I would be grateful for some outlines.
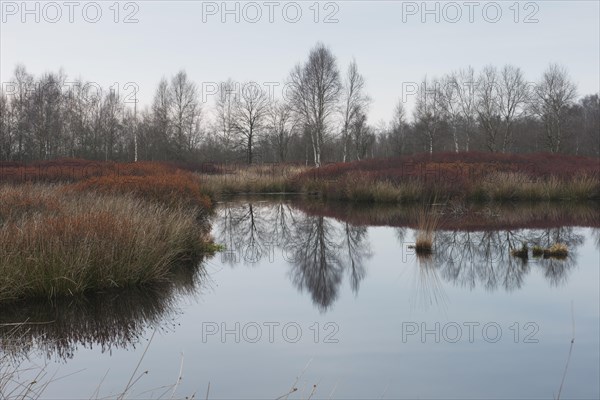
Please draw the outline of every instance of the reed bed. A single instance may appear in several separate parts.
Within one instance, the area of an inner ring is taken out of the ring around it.
[[[429,155],[419,155],[390,159],[374,159],[348,163],[339,163],[302,171],[295,179],[298,192],[316,194],[326,198],[356,202],[376,202],[389,203],[422,202],[429,198],[475,202],[499,201],[569,201],[600,200],[600,164],[597,159],[571,156],[543,154],[520,155],[468,152],[459,154],[440,153]]]
[[[306,167],[290,165],[256,165],[250,166],[231,168],[225,166],[221,166],[218,173],[198,173],[197,177],[202,187],[203,191],[213,197],[218,197],[223,195],[248,194],[296,193],[299,188],[294,178],[303,171],[307,170]]]

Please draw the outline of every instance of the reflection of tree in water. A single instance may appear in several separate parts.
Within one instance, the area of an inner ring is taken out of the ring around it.
[[[337,297],[344,273],[347,272],[352,290],[357,293],[361,282],[365,275],[365,261],[372,256],[367,235],[367,228],[339,222],[331,218],[308,215],[285,203],[248,204],[225,205],[220,209],[215,231],[218,242],[225,244],[227,248],[225,261],[232,266],[243,260],[244,264],[253,264],[274,255],[276,248],[292,266],[290,274],[293,283],[302,291],[306,290],[310,292],[314,303],[323,311],[329,308]]]
[[[292,253],[291,261],[292,265],[291,275],[293,283],[302,291],[306,289],[311,293],[313,301],[322,310],[327,309],[337,297],[339,287],[344,269],[338,241],[341,232],[336,232],[332,222],[322,216],[307,216],[299,221],[295,226],[294,233],[287,247]]]
[[[342,247],[342,253],[346,256],[346,260],[350,271],[350,281],[352,289],[356,295],[359,289],[360,283],[365,276],[366,272],[364,264],[365,259],[369,259],[372,255],[369,242],[367,236],[367,228],[364,226],[355,226],[345,223]]]
[[[337,298],[343,275],[347,272],[352,290],[357,293],[365,274],[365,261],[372,256],[366,226],[358,226],[320,215],[316,212],[305,213],[294,207],[292,203],[281,202],[271,203],[255,203],[230,204],[220,207],[215,229],[217,240],[228,248],[224,258],[232,266],[238,263],[253,264],[268,257],[279,256],[283,253],[283,258],[291,264],[290,277],[300,291],[308,290],[314,302],[322,310],[327,310]],[[537,263],[544,269],[543,273],[551,284],[557,285],[566,281],[569,272],[575,264],[576,249],[584,239],[570,227],[559,228],[474,231],[448,230],[436,232],[434,247],[435,251],[432,260],[421,260],[417,284],[422,303],[443,302],[442,279],[472,289],[479,286],[491,291],[501,288],[507,291],[523,288],[525,278],[532,268],[532,264]],[[564,243],[569,247],[570,255],[566,260],[546,259],[531,259],[527,261],[511,255],[511,250],[520,249],[523,243],[548,247],[555,243]],[[399,242],[403,243],[409,230],[405,227],[395,227],[394,231]]]
[[[323,311],[327,310],[337,298],[344,271],[348,272],[351,286],[354,293],[358,293],[359,286],[366,273],[364,261],[372,256],[368,240],[366,227],[357,227],[347,223],[341,224],[323,216],[305,216],[298,219],[293,234],[285,247],[292,252],[291,261],[292,265],[291,276],[294,283],[301,291],[306,289],[310,292],[314,303]]]
[[[115,349],[133,347],[144,337],[149,329],[171,329],[178,313],[177,303],[181,296],[188,296],[197,293],[204,271],[193,268],[182,267],[175,270],[170,282],[151,287],[117,290],[84,297],[58,299],[51,302],[45,299],[5,305],[0,308],[0,359],[7,356],[17,362],[33,353],[40,353],[49,359],[67,360],[73,357],[79,347],[88,348],[99,347],[102,352],[111,352]]]
[[[566,283],[568,274],[576,265],[576,249],[584,243],[584,236],[575,232],[573,227],[559,227],[561,228],[548,229],[540,231],[540,234],[532,238],[532,242],[543,247],[548,247],[555,243],[564,243],[569,249],[569,254],[566,259],[544,258],[540,264],[544,271],[544,275],[551,285],[556,286]]]
[[[437,232],[435,240],[435,263],[440,265],[442,277],[447,280],[459,285],[473,289],[479,284],[489,290],[496,290],[499,286],[508,291],[519,289],[523,286],[524,278],[531,270],[530,263],[535,260],[544,270],[544,274],[551,284],[556,285],[566,282],[567,274],[575,266],[576,248],[583,243],[583,236],[576,233],[572,227],[562,227],[541,230],[493,231],[476,232],[454,231],[443,231]],[[570,255],[565,260],[549,259],[535,259],[525,260],[511,256],[511,250],[520,248],[523,243],[548,247],[554,243],[565,243],[570,250]]]
[[[263,214],[266,208],[260,207],[256,207],[252,203],[247,204],[240,204],[233,207],[223,207],[219,209],[216,229],[218,241],[226,246],[227,250],[222,257],[232,266],[242,260],[250,263],[255,262],[264,254],[269,252],[270,236],[267,228],[268,218]]]
[[[394,229],[394,233],[398,241],[402,244],[404,244],[406,235],[408,229],[405,227],[396,227],[392,229]]]
[[[561,259],[549,258],[541,260],[541,266],[543,269],[545,278],[547,279],[552,286],[559,286],[567,283],[568,273],[576,264],[574,257],[570,255],[565,259]]]
[[[515,248],[514,243],[517,239],[513,233],[509,231],[501,232],[497,231],[475,232],[453,231],[441,231],[436,234],[435,245],[435,261],[441,268],[443,277],[450,281],[471,289],[475,288],[478,283],[489,290],[495,290],[500,284],[507,290],[512,290],[521,287],[527,267],[518,259],[511,257],[508,248]]]

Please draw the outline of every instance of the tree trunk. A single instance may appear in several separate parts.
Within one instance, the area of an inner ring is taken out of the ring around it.
[[[348,138],[348,133],[347,122],[344,127],[342,138],[343,140],[343,162],[345,163],[347,158],[347,154]]]
[[[248,138],[247,161],[249,165],[251,165],[253,161],[253,154],[252,149],[253,143],[253,135],[251,130],[248,137]]]
[[[433,135],[430,134],[429,137],[429,153],[432,154],[433,152]]]
[[[453,131],[454,148],[455,146],[455,153],[458,153],[459,151],[459,146],[458,142],[457,131],[456,126],[453,126],[452,133]]]

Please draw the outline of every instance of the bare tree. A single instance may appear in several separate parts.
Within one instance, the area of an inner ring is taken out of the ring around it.
[[[449,122],[453,140],[454,150],[457,154],[459,151],[459,147],[458,132],[462,111],[460,104],[460,97],[457,79],[453,74],[442,77],[440,84],[440,101],[443,113],[445,114],[445,117]]]
[[[154,98],[152,106],[152,131],[149,138],[149,146],[151,154],[151,158],[165,158],[165,152],[171,152],[168,146],[172,128],[172,124],[170,112],[172,101],[172,97],[167,80],[164,77],[159,83]]]
[[[598,133],[600,130],[600,98],[598,94],[586,96],[580,100],[581,114],[581,133],[585,142],[587,143],[587,151],[589,155],[600,156],[600,143],[598,137]]]
[[[31,128],[34,152],[36,159],[50,159],[55,157],[62,152],[60,148],[63,143],[63,95],[62,90],[66,77],[61,70],[59,73],[48,73],[43,75],[39,80],[32,95],[29,112],[27,116],[28,120],[31,124]]]
[[[435,78],[429,85],[425,77],[417,94],[417,99],[414,111],[414,116],[417,132],[419,132],[426,138],[428,153],[433,154],[434,143],[440,130],[443,119],[443,109],[442,105],[439,81]]]
[[[123,144],[119,142],[122,137],[122,124],[124,109],[122,100],[116,92],[112,90],[110,90],[104,100],[101,110],[101,135],[103,139],[104,160],[110,160],[114,159],[114,154],[117,146]]]
[[[506,152],[508,147],[512,144],[512,131],[514,120],[519,117],[525,109],[528,98],[528,88],[520,68],[510,65],[505,65],[500,73],[499,98],[499,109],[504,127],[504,133],[502,145],[502,152]]]
[[[267,124],[271,140],[275,148],[279,162],[285,162],[287,157],[289,142],[296,123],[293,118],[292,111],[289,104],[285,102],[275,100],[270,105],[267,117]]]
[[[501,126],[501,113],[499,99],[500,97],[499,92],[498,73],[496,68],[492,66],[486,66],[480,74],[478,79],[477,88],[478,95],[477,106],[477,112],[480,124],[485,134],[486,140],[486,147],[493,152],[497,152],[497,141]]]
[[[187,76],[186,72],[182,70],[175,75],[171,81],[171,102],[170,107],[171,119],[173,127],[174,143],[176,147],[176,155],[180,156],[185,152],[190,153],[197,145],[200,138],[201,106],[198,97],[198,90],[196,84],[190,81]]]
[[[252,164],[253,160],[253,151],[257,137],[264,125],[266,116],[269,110],[269,101],[268,96],[264,89],[254,82],[250,82],[244,84],[239,95],[234,97],[233,117],[233,126],[235,131],[243,137],[242,144],[246,153],[246,160],[248,164]]]
[[[310,51],[308,59],[305,64],[295,66],[290,75],[290,99],[294,110],[301,118],[310,135],[315,165],[320,167],[323,142],[328,132],[328,122],[338,103],[341,86],[336,60],[331,51],[320,42]]]
[[[534,111],[541,119],[544,124],[548,149],[555,153],[561,150],[562,141],[565,134],[564,130],[569,106],[571,106],[576,96],[576,86],[570,80],[567,70],[557,64],[551,64],[544,73],[541,80],[535,87],[535,100],[532,102]]]
[[[87,133],[86,115],[85,110],[86,110],[85,85],[80,79],[70,86],[66,94],[65,105],[65,133],[68,144],[68,155],[71,157],[80,156],[79,150],[83,147],[82,143]]]
[[[0,86],[0,161],[5,160],[10,160],[12,152],[12,140],[14,124],[8,98],[4,90]]]
[[[406,143],[408,127],[408,123],[406,119],[406,112],[403,101],[399,99],[395,106],[389,131],[390,140],[393,147],[393,152],[397,155],[404,154],[406,147]]]
[[[354,147],[356,159],[359,160],[365,158],[369,149],[374,144],[374,135],[371,128],[366,124],[367,117],[365,113],[358,110],[354,112],[356,116],[353,120],[352,124],[350,127],[350,134]]]
[[[474,69],[470,66],[465,69],[462,69],[452,75],[456,85],[458,98],[458,102],[464,127],[465,141],[465,150],[469,151],[470,147],[471,137],[475,129],[477,114],[477,84],[475,77]]]
[[[32,95],[34,87],[34,77],[28,73],[24,65],[18,65],[15,69],[13,82],[14,86],[12,106],[15,123],[16,156],[22,161],[25,157],[26,147],[31,131],[31,121],[28,117]]]
[[[360,115],[365,112],[370,102],[370,98],[364,93],[365,85],[365,79],[358,71],[357,63],[354,59],[349,65],[343,86],[341,111],[343,119],[342,135],[343,149],[343,161],[346,162],[350,138],[350,130],[351,126]]]
[[[231,78],[226,81],[220,83],[215,105],[214,109],[217,127],[216,129],[223,145],[227,148],[231,148],[233,144],[234,134],[234,119],[233,114],[236,92],[235,84]]]

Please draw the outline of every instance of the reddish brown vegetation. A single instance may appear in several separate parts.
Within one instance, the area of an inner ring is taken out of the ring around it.
[[[460,181],[484,177],[494,172],[507,172],[522,173],[534,178],[546,178],[551,176],[559,178],[570,178],[575,174],[587,174],[595,176],[600,175],[600,159],[594,158],[544,153],[524,154],[511,154],[476,152],[466,152],[460,153],[444,152],[431,154],[419,154],[397,158],[364,160],[358,162],[330,164],[317,169],[313,169],[300,175],[299,179],[315,178],[320,179],[335,179],[351,173],[362,173],[377,179],[387,179],[392,181],[415,178],[422,180]]]
[[[585,180],[586,187],[582,190],[574,191],[577,198],[597,198],[600,193],[600,160],[593,158],[540,153],[534,154],[508,154],[469,152],[467,153],[450,153],[420,154],[398,158],[365,160],[357,162],[331,164],[304,172],[297,176],[298,185],[311,187],[311,183],[319,183],[336,182],[336,185],[329,185],[325,188],[317,186],[316,192],[322,191],[325,196],[340,199],[348,198],[348,192],[365,183],[385,182],[394,185],[417,185],[418,199],[456,197],[476,199],[534,199],[569,198],[569,188],[563,184],[571,182],[576,178]],[[538,184],[551,181],[550,192]],[[553,188],[552,186],[560,183],[564,186]],[[501,188],[502,192],[498,194],[497,187]],[[513,194],[512,188],[518,189]]]
[[[201,192],[198,179],[187,173],[178,172],[170,174],[160,174],[148,176],[105,176],[87,179],[71,185],[67,186],[67,190],[86,191],[93,191],[105,193],[119,194],[125,194],[129,193],[151,201],[156,201],[171,206],[183,205],[198,206],[204,209],[210,209],[211,203],[210,198]]]
[[[104,193],[128,193],[169,205],[192,205],[207,209],[211,207],[210,199],[201,190],[198,178],[189,170],[194,170],[198,166],[190,165],[184,170],[181,165],[173,163],[144,162],[132,163],[98,162],[78,159],[64,159],[58,160],[28,164],[12,163],[0,163],[0,183],[70,183],[64,190],[86,191],[91,190]],[[20,207],[31,207],[25,203],[16,204]]]
[[[178,169],[175,165],[151,162],[125,163],[91,161],[80,159],[58,159],[60,160],[36,162],[28,164],[18,163],[0,163],[0,183],[15,183],[34,182],[47,183],[74,182],[93,177],[108,176],[145,176],[169,173],[173,173]]]

